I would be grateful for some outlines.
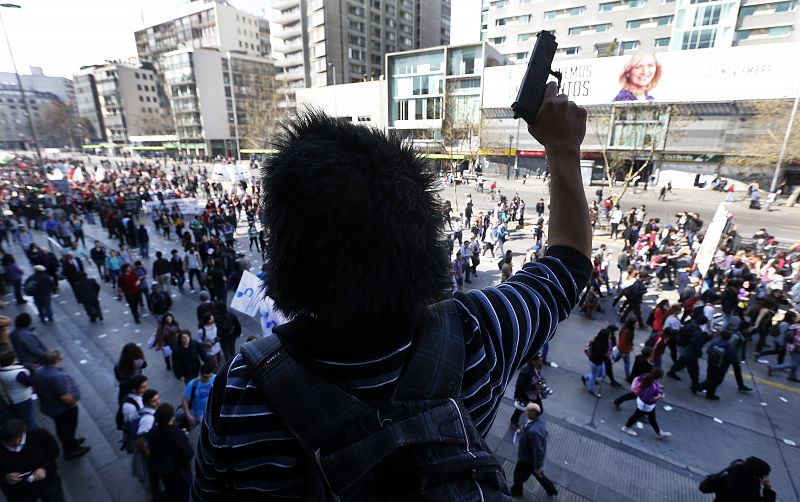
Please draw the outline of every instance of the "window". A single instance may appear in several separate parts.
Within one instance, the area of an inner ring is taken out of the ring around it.
[[[142,102],[144,102],[144,97],[140,95],[139,97],[139,101]]]
[[[354,31],[360,32],[361,33],[365,33],[366,31],[366,26],[364,22],[355,21],[353,20],[349,20],[349,28]]]
[[[585,11],[585,7],[581,6],[576,7],[554,10],[544,12],[544,20],[555,19],[559,17],[573,16],[577,16],[582,15]]]
[[[414,76],[413,79],[413,95],[425,95],[429,94],[429,85],[428,87],[429,80],[429,76]]]
[[[627,29],[631,29],[650,28],[657,26],[662,26],[671,24],[674,16],[664,16],[653,18],[640,19],[627,21],[626,26]]]
[[[136,79],[140,79],[140,74],[137,72],[135,72],[135,77]]]
[[[366,45],[366,38],[362,36],[352,35],[353,34],[349,35],[349,42],[354,45],[361,47],[365,47]]]
[[[601,24],[587,26],[582,26],[574,27],[570,28],[568,34],[571,35],[576,35],[607,32],[611,30],[611,23],[605,23]]]
[[[359,50],[351,48],[348,48],[348,57],[353,60],[361,61],[362,60],[366,60],[366,52],[364,51]]]
[[[365,10],[364,8],[359,6],[355,6],[351,4],[348,4],[348,13],[355,16],[364,18],[365,14]]]
[[[412,45],[412,42],[411,38],[407,37],[402,37],[400,41],[400,43],[405,45],[410,46]]]
[[[142,90],[142,86],[139,84],[136,85],[137,89],[137,90],[141,91]]]
[[[638,49],[640,42],[638,41],[626,41],[622,42],[622,49],[625,51],[632,51]]]
[[[796,1],[785,1],[783,2],[779,2],[775,4],[775,13],[795,11],[796,6]]]
[[[371,120],[372,119],[368,116],[358,116],[357,119],[358,122],[370,122]]]
[[[505,42],[506,37],[504,36],[499,36],[501,37],[496,37],[489,39],[490,42],[496,44],[501,44]]]
[[[527,52],[517,52],[519,53],[515,53],[514,56],[517,60],[523,60],[527,58]]]
[[[715,25],[719,23],[722,6],[718,5],[713,5],[711,6],[707,6],[701,7],[696,10],[694,22],[695,27]]]
[[[665,37],[667,38],[656,38],[654,41],[654,47],[657,48],[668,47],[670,42],[670,37]]]
[[[793,28],[792,26],[783,26],[777,27],[769,28],[768,37],[773,38],[777,38],[790,36],[792,32]]]
[[[556,53],[558,54],[571,56],[572,55],[578,55],[580,52],[580,46],[575,46],[571,47],[565,47],[557,49]]]
[[[681,49],[686,50],[709,48],[713,48],[716,36],[716,28],[697,30],[683,33],[683,37],[681,43]]]
[[[528,33],[518,34],[517,39],[519,41],[526,41],[530,39],[530,38],[534,36],[534,34]]]
[[[411,100],[401,100],[396,103],[396,114],[397,120],[409,120],[409,104]]]

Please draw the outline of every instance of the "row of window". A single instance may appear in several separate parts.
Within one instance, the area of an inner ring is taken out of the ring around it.
[[[793,12],[796,8],[797,4],[796,0],[792,0],[790,1],[785,1],[748,6],[741,7],[740,12],[740,16],[763,15],[768,14],[788,12]]]
[[[136,84],[137,90],[142,91],[142,90],[155,92],[157,90],[156,89],[155,85],[150,86],[146,85],[142,86],[141,84]]]
[[[581,46],[573,46],[571,47],[562,47],[557,49],[556,53],[560,55],[571,56],[580,54],[581,50]],[[623,51],[633,51],[639,49],[641,45],[640,41],[635,40],[633,41],[625,41],[621,42],[621,47]],[[670,37],[663,38],[655,38],[653,46],[655,48],[665,48],[669,46],[670,41]],[[516,53],[504,54],[511,59],[524,60],[528,58],[529,54],[528,52],[520,52]]]
[[[791,25],[785,25],[787,26],[782,26],[766,28],[762,28],[736,31],[734,38],[735,41],[754,40],[765,38],[782,38],[790,36],[795,28]]]
[[[140,74],[139,72],[135,72],[135,78],[137,79],[150,80],[154,80],[154,77],[152,73],[146,73]],[[107,72],[107,76],[112,79],[116,75],[112,72]]]

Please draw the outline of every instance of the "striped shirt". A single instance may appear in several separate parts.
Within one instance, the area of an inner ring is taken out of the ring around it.
[[[537,262],[527,264],[510,279],[495,287],[456,293],[453,298],[462,321],[465,346],[465,370],[460,396],[480,433],[485,436],[489,430],[504,392],[514,372],[551,338],[558,324],[568,317],[591,273],[591,264],[585,256],[570,248],[558,246],[548,249],[548,256]],[[193,496],[195,500],[280,500],[303,497],[306,463],[302,449],[277,414],[268,407],[253,375],[239,354],[216,378],[203,423],[197,451]],[[399,339],[376,356],[347,360],[342,356],[326,358],[315,354],[314,359],[333,377],[344,384],[350,392],[366,402],[380,402],[390,397],[411,345],[411,334],[405,339]]]

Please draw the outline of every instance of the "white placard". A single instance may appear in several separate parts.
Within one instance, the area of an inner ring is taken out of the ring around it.
[[[250,272],[245,270],[243,273],[230,305],[231,308],[252,317],[258,313],[262,298],[261,291],[261,280],[255,275]]]
[[[704,277],[710,265],[717,248],[727,221],[727,210],[721,202],[704,236],[703,241],[698,252],[695,260],[699,273]]]

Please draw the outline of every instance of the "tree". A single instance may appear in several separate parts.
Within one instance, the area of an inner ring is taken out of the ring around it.
[[[77,139],[74,134],[75,132],[75,120],[71,105],[58,100],[54,100],[42,106],[39,117],[35,119],[38,136],[42,147],[53,147],[58,148],[66,146],[75,146]]]
[[[99,137],[98,133],[92,123],[88,118],[84,117],[78,117],[76,128],[76,133],[80,139],[85,143],[88,143],[92,140]]]
[[[747,102],[743,104],[744,113],[739,122],[734,146],[734,154],[726,157],[726,165],[738,168],[740,172],[752,174],[759,171],[767,175],[772,175],[779,160],[793,106],[793,100],[774,99]],[[800,124],[796,116],[794,123],[789,135],[781,166],[800,163]]]
[[[609,106],[593,107],[590,111],[588,121],[596,141],[596,146],[602,154],[605,181],[610,189],[615,190],[618,182],[622,182],[621,191],[616,197],[617,202],[623,198],[629,187],[639,181],[642,175],[653,165],[658,153],[664,150],[668,133],[673,139],[689,122],[690,110],[677,104],[648,102],[644,103],[616,103]]]
[[[281,113],[278,107],[278,99],[274,76],[265,66],[254,67],[242,67],[239,72],[234,73],[234,88],[236,92],[236,104],[240,141],[240,148],[263,149],[269,145]]]

